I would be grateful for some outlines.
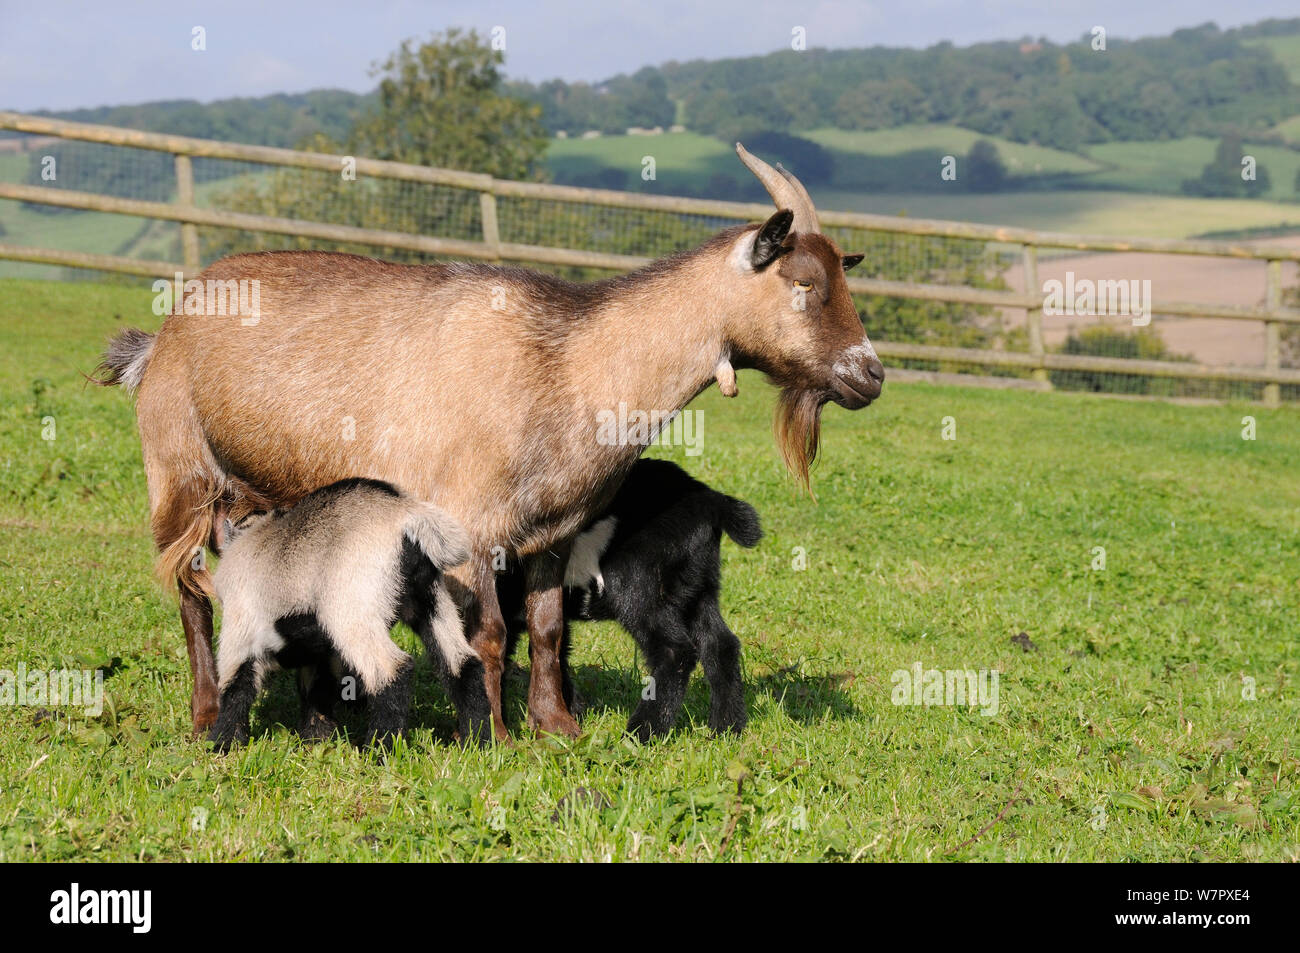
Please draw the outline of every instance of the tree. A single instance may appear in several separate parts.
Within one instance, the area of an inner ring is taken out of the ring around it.
[[[1001,190],[1006,184],[1007,173],[995,144],[988,139],[980,139],[973,143],[966,159],[965,179],[968,190],[978,192],[993,192]]]
[[[1255,164],[1253,180],[1243,178],[1243,166],[1244,150],[1240,139],[1234,135],[1227,135],[1222,138],[1216,149],[1215,156],[1204,168],[1197,178],[1183,181],[1181,186],[1183,193],[1208,197],[1258,197],[1268,192],[1271,182],[1267,169],[1260,163]]]
[[[475,171],[515,180],[533,176],[547,144],[538,106],[502,93],[502,51],[492,49],[475,31],[452,29],[417,46],[409,39],[371,72],[381,78],[376,109],[358,122],[348,142],[355,154],[381,159]]]
[[[375,107],[360,119],[344,145],[320,132],[298,146],[306,150],[453,168],[516,179],[537,175],[547,141],[539,119],[540,107],[502,93],[501,54],[472,32],[449,31],[417,46],[408,40],[375,70],[382,77]],[[482,238],[479,198],[475,192],[387,179],[349,178],[333,173],[287,167],[263,177],[246,177],[213,199],[218,207],[260,214],[470,240]],[[318,239],[214,229],[203,233],[204,255],[211,258],[236,251],[287,248],[320,248],[359,252],[399,260],[425,260],[423,255],[405,250],[343,245]]]

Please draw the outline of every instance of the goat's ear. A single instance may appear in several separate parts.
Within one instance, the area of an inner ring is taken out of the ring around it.
[[[863,260],[865,256],[862,254],[847,255],[842,257],[842,263],[844,271],[849,271]]]
[[[760,270],[770,264],[790,249],[782,246],[790,231],[794,216],[792,210],[784,209],[772,215],[760,228],[755,238],[750,263],[755,270]]]

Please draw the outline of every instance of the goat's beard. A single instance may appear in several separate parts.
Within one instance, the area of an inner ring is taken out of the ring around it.
[[[820,416],[826,399],[823,394],[802,388],[786,387],[781,390],[775,412],[774,431],[786,467],[811,497],[810,469],[818,453],[820,438]]]

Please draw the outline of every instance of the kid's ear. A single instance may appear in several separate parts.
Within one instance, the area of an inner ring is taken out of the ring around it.
[[[855,254],[843,256],[842,263],[844,271],[848,271],[861,262],[864,258],[864,254]]]
[[[217,554],[221,555],[225,549],[235,536],[234,526],[229,518],[223,518],[214,529],[214,538]]]

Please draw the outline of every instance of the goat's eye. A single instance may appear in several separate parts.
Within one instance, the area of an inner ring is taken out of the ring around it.
[[[812,283],[808,281],[798,280],[794,280],[793,283],[794,287],[804,291],[811,291],[813,287]]]

